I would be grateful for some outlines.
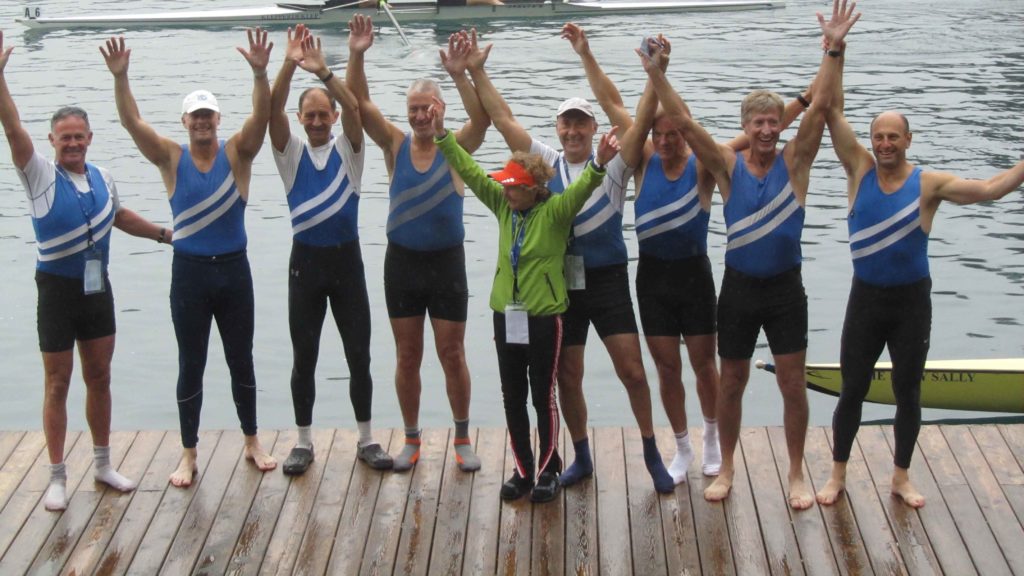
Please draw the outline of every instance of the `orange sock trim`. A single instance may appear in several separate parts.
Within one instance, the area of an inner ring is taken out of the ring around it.
[[[459,445],[471,445],[471,440],[468,438],[455,438],[454,441],[454,445],[458,446]]]

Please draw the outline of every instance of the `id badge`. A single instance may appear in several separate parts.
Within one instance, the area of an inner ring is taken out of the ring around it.
[[[564,267],[566,283],[567,290],[581,290],[586,289],[584,259],[582,255],[566,254],[564,261]]]
[[[528,314],[524,306],[518,303],[511,303],[506,306],[505,312],[506,332],[506,343],[511,344],[529,344]]]
[[[105,291],[102,272],[102,256],[99,250],[92,249],[87,252],[85,259],[84,282],[84,294],[88,295],[91,294],[101,293]]]

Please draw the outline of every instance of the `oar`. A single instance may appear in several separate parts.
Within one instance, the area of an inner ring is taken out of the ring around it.
[[[321,12],[326,12],[331,10],[354,7],[360,4],[364,1],[362,0],[355,0],[355,1],[343,4],[330,6],[321,9]]]
[[[772,364],[759,359],[754,364],[756,368],[764,370],[770,373],[775,373],[775,366]]]
[[[406,46],[411,46],[411,44],[407,38],[403,30],[397,21],[386,1],[387,0],[379,0],[379,7],[383,9],[399,33]]]

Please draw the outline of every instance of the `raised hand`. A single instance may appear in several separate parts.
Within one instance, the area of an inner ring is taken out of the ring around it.
[[[446,135],[446,131],[444,127],[444,121],[446,109],[445,103],[440,99],[435,96],[432,99],[432,103],[428,111],[431,117],[431,120],[435,135],[437,138],[441,138]]]
[[[479,70],[483,68],[489,55],[491,49],[493,45],[489,43],[482,51],[479,47],[476,29],[472,28],[469,33],[468,43],[467,66],[471,69]]]
[[[108,68],[115,77],[128,72],[131,50],[126,48],[124,36],[109,38],[105,43],[106,49],[101,45],[99,49],[105,60]]]
[[[357,14],[348,22],[349,32],[348,46],[350,53],[364,53],[373,45],[374,33],[373,24],[370,17],[361,14]]]
[[[320,77],[322,72],[328,69],[328,68],[321,44],[321,38],[308,33],[301,43],[301,58],[296,62],[299,67]]]
[[[671,47],[670,41],[660,34],[655,38],[644,39],[647,44],[647,51],[640,49],[635,49],[635,52],[640,56],[644,69],[650,74],[655,68],[659,69],[664,73],[667,69]]]
[[[847,0],[834,0],[831,18],[827,23],[821,13],[817,13],[818,21],[828,45],[833,47],[842,45],[843,40],[854,24],[859,20],[861,13],[853,14],[856,7],[856,2],[851,1],[848,6]]]
[[[3,34],[0,30],[0,73],[3,72],[9,60],[10,55],[14,49],[14,45],[4,47],[3,42]]]
[[[590,52],[589,44],[584,31],[581,27],[574,23],[568,23],[563,26],[561,36],[564,39],[568,40],[577,54],[582,55]]]
[[[439,51],[442,65],[449,74],[453,77],[464,75],[469,63],[470,47],[469,35],[464,30],[452,34],[449,36],[447,53],[443,49]]]
[[[249,43],[249,50],[247,51],[240,47],[236,48],[244,57],[251,67],[254,73],[265,72],[268,65],[271,51],[273,47],[273,43],[268,41],[268,32],[259,27],[247,29],[247,35]]]
[[[602,135],[597,150],[596,157],[596,161],[600,166],[605,166],[619,153],[620,147],[616,134],[618,130],[618,126],[612,126],[608,132]]]
[[[289,27],[287,33],[287,43],[284,56],[286,60],[291,60],[299,64],[303,57],[303,40],[311,33],[305,25],[300,23],[293,29]]]

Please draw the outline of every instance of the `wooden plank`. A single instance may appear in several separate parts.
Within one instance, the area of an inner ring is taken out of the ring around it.
[[[471,499],[469,503],[470,519],[469,536],[466,541],[465,552],[462,573],[467,576],[478,574],[494,574],[497,569],[497,549],[499,520],[501,513],[500,488],[503,482],[505,447],[507,442],[504,428],[485,428],[479,430],[475,447],[478,456],[481,460],[481,469],[474,474]],[[378,510],[382,506],[379,497]]]
[[[790,515],[792,525],[803,566],[807,574],[822,574],[835,575],[840,573],[834,557],[830,550],[830,542],[821,512],[816,504],[806,510],[796,511],[788,506],[788,485],[783,493],[787,496],[786,508]],[[788,455],[784,427],[774,426],[767,429],[780,480],[788,474],[790,463]],[[804,466],[804,473],[813,494],[810,471],[807,465],[807,443],[805,437]],[[822,438],[820,430],[811,429],[807,433],[815,432]],[[829,456],[826,461],[832,461]]]
[[[725,509],[725,516],[729,531],[736,570],[737,574],[769,574],[770,570],[765,551],[765,545],[759,527],[755,500],[745,459],[746,455],[743,446],[744,435],[756,434],[756,429],[741,429],[734,457],[734,481],[728,498],[721,504]]]
[[[139,485],[134,492],[130,502],[109,542],[98,561],[95,576],[119,576],[125,574],[138,549],[169,484],[167,475],[177,466],[181,452],[180,437],[176,430],[162,433],[162,438],[145,472],[140,476]]]
[[[901,551],[906,568],[911,575],[931,575],[941,571],[941,567],[929,542],[916,510],[906,505],[898,498],[891,494],[891,480],[893,469],[892,456],[880,426],[862,426],[858,434],[860,446],[869,471],[874,481],[875,488]]]
[[[544,576],[562,576],[565,572],[565,497],[561,494],[553,501],[533,505],[532,537],[531,546],[532,552],[530,565],[532,574]],[[539,437],[535,428],[533,434],[535,459],[537,457],[538,477],[540,470],[540,446]]]
[[[677,486],[673,495],[659,499],[662,530],[664,540],[667,574],[701,574],[700,559],[697,542],[697,533],[692,510],[689,477],[687,481]],[[676,447],[673,431],[668,427],[658,427],[656,433],[659,449],[663,455],[674,455]],[[694,441],[694,430],[690,434],[691,443],[695,443],[695,459],[688,474],[695,469],[699,471],[700,466],[699,441]],[[699,493],[695,497],[703,498]]]
[[[230,477],[228,486],[201,550],[198,555],[198,561],[193,573],[200,574],[225,574],[234,551],[238,546],[243,545],[241,538],[246,522],[257,503],[255,499],[258,490],[265,480],[275,484],[279,487],[276,495],[264,495],[277,502],[278,506],[271,511],[275,520],[285,491],[284,486],[286,482],[279,468],[267,473],[259,471],[253,463],[243,457],[239,461]],[[280,466],[287,454],[290,444],[285,448],[285,442],[278,447],[278,431],[260,431],[258,435],[261,445],[275,456]],[[265,530],[268,536],[273,523],[271,519],[271,526]],[[247,534],[245,538],[250,539],[252,534]]]
[[[1024,467],[1024,424],[1001,424],[996,427],[999,431],[1011,452],[1015,457],[1019,466]]]
[[[803,574],[804,570],[800,560],[800,553],[793,530],[788,501],[788,483],[780,479],[780,469],[788,472],[788,468],[776,468],[777,455],[773,457],[772,448],[766,427],[744,429],[740,437],[745,462],[756,507],[769,569],[772,574]]]
[[[1018,523],[1024,522],[1024,471],[997,427],[976,425],[970,427],[971,432],[980,449],[980,453],[988,463],[1000,486],[1006,499],[1014,512]]]
[[[5,564],[10,561],[11,556],[18,554],[25,555],[25,550],[18,551],[10,548],[25,526],[37,505],[42,508],[41,499],[49,484],[49,457],[44,445],[40,450],[34,449],[37,443],[26,438],[23,442],[25,450],[19,450],[11,457],[18,461],[14,469],[15,474],[8,475],[6,479],[14,489],[0,515],[0,563]],[[67,435],[65,450],[67,454],[71,454],[80,436],[80,432],[74,431]],[[35,545],[45,540],[46,534],[36,534]],[[32,558],[22,559],[25,570],[31,562]],[[73,488],[70,474],[67,482],[69,493]],[[21,475],[21,482],[15,482],[15,475]]]
[[[137,547],[127,570],[130,574],[155,574],[159,572],[173,540],[178,532],[184,518],[206,475],[214,452],[222,436],[221,431],[200,431],[197,456],[197,472],[190,487],[186,488],[177,488],[169,485],[169,476],[175,469],[180,459],[181,451],[180,434],[170,433],[165,437],[165,445],[170,437],[177,436],[176,457],[172,457],[170,466],[162,470],[156,468],[156,461],[151,465],[142,481],[145,487],[160,486],[163,496],[156,510],[151,517],[150,523]]]
[[[637,427],[624,428],[624,439],[627,507],[629,512],[631,548],[634,574],[667,574],[667,565],[664,534],[661,515],[662,500],[674,500],[674,496],[660,495],[654,490],[653,482],[644,462],[642,437]]]
[[[413,473],[388,473],[383,476],[377,498],[373,521],[367,535],[360,573],[373,575],[391,574],[394,568],[403,526],[403,520]],[[404,445],[404,431],[400,429],[393,429],[389,437],[383,442],[390,445],[396,455]]]
[[[688,473],[689,499],[692,510],[694,526],[700,527],[697,533],[697,551],[705,574],[727,575],[731,576],[737,574],[733,556],[729,528],[726,518],[726,506],[719,502],[713,503],[704,499],[703,492],[715,479],[715,477],[704,477],[699,465],[692,465]],[[695,462],[702,461],[703,442],[701,429],[691,428],[690,433],[695,455]]]
[[[0,470],[0,511],[4,508],[24,480],[26,475],[38,458],[40,453],[45,447],[45,437],[41,431],[35,431],[24,434],[16,447],[4,462],[4,466]],[[4,524],[0,524],[0,534],[4,534]],[[4,547],[0,547],[1,555]],[[43,463],[49,463],[45,459]],[[4,540],[0,536],[0,541]]]
[[[328,564],[339,522],[349,491],[349,487],[356,458],[357,433],[352,430],[337,430],[335,435],[315,500],[312,514],[307,525],[291,570],[285,572],[283,563],[277,573],[316,574],[323,574]]]
[[[503,576],[514,576],[529,572],[531,553],[531,532],[533,507],[528,498],[522,498],[512,502],[501,501],[499,534],[496,573]],[[502,477],[507,478],[511,477],[515,470],[514,459],[511,452],[510,443],[506,443],[505,454],[505,465]]]
[[[2,469],[8,458],[15,450],[25,435],[25,431],[0,431],[0,469]],[[2,508],[3,503],[0,501],[0,508]]]
[[[54,550],[40,551],[41,543],[45,543],[53,529],[67,512],[52,512],[45,509],[42,499],[49,482],[49,459],[46,450],[42,450],[35,464],[40,473],[26,475],[26,482],[19,487],[19,495],[23,493],[27,496],[18,503],[22,506],[15,506],[16,502],[13,498],[4,512],[5,517],[9,509],[14,512],[12,520],[22,526],[16,538],[10,542],[2,561],[4,569],[13,573],[27,572],[38,554],[49,555]],[[82,480],[91,469],[93,455],[91,442],[85,433],[68,433],[68,439],[65,445],[65,462],[67,470],[66,492],[69,503],[73,498]],[[0,524],[6,525],[9,518],[2,518]]]
[[[303,475],[292,477],[281,474],[265,475],[255,499],[238,544],[234,551],[226,574],[236,575],[273,574],[290,574],[308,522],[332,446],[334,435],[334,429],[312,429],[311,433],[314,450],[314,461]],[[282,464],[297,440],[297,432],[290,431],[279,434],[274,454],[284,454],[277,460]]]
[[[435,526],[442,473],[448,459],[454,459],[447,453],[450,445],[448,429],[427,429],[422,434],[421,456],[413,472],[403,520],[394,574],[415,575],[424,575],[430,573],[430,561],[431,541]]]
[[[919,516],[940,564],[947,574],[973,574],[977,572],[970,559],[978,551],[971,551],[981,534],[966,534],[960,529],[969,525],[970,519],[980,520],[981,516],[969,493],[958,467],[947,465],[939,461],[954,461],[948,455],[948,447],[937,427],[926,426],[921,429],[918,440],[918,449],[911,463],[910,475],[916,487],[926,499],[926,506],[918,511]],[[945,498],[953,500],[954,505],[964,506],[962,510],[963,516],[951,515]],[[989,533],[979,545],[999,551]],[[891,426],[882,428],[890,447],[894,445]],[[986,565],[987,569],[1005,573],[1005,561],[1001,569],[996,565]],[[966,543],[961,535],[968,539]]]
[[[100,558],[114,534],[133,498],[133,494],[126,494],[106,487],[88,525],[81,530],[82,537],[75,548],[69,551],[63,572],[67,574],[90,574],[97,566]],[[165,433],[154,431],[136,432],[116,432],[111,436],[112,460],[119,472],[131,479],[139,480],[149,465]],[[125,443],[122,439],[131,441],[124,459],[119,463],[114,460],[114,446]]]
[[[474,480],[476,473],[466,473],[459,470],[452,448],[452,453],[445,460],[438,504],[436,523],[430,556],[430,571],[434,574],[445,574],[454,575],[461,574],[468,533],[468,525]],[[477,446],[477,435],[475,430],[470,433],[474,446]]]
[[[949,445],[952,453],[963,470],[968,470],[967,481],[990,528],[1003,553],[1011,571],[1016,574],[1024,574],[1024,548],[1020,547],[1024,539],[1024,530],[1014,514],[1000,487],[998,480],[989,467],[971,433],[971,428],[964,426],[942,426],[941,430]]]
[[[598,546],[597,512],[597,486],[594,478],[589,478],[563,490],[565,522],[565,559],[566,571],[571,574],[598,574],[599,551]],[[567,429],[562,428],[562,447],[563,467],[567,467],[574,458],[574,451],[571,437]],[[588,437],[593,439],[595,432],[589,428]]]
[[[599,558],[599,569],[601,574],[629,574],[633,565],[630,539],[625,536],[630,534],[627,485],[626,483],[624,445],[621,428],[598,428],[592,437],[597,491]],[[640,446],[630,446],[635,450]]]
[[[844,576],[874,574],[848,498],[845,491],[833,505],[819,507],[824,524],[824,528],[829,538],[833,561],[839,573]],[[805,459],[808,470],[808,478],[815,491],[820,490],[831,476],[832,460],[832,452],[823,428],[813,427],[808,430],[805,446]],[[801,543],[801,550],[806,552],[811,545],[805,545],[798,531],[798,539]],[[815,574],[819,571],[809,567],[807,572]],[[822,543],[823,553],[825,547]]]

